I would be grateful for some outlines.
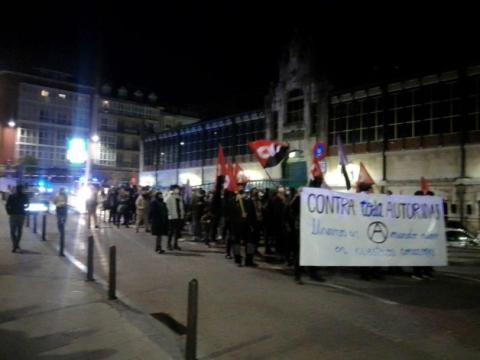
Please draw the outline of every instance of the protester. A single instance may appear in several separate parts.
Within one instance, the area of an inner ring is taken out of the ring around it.
[[[28,208],[29,204],[29,200],[27,196],[23,191],[23,186],[19,184],[15,187],[15,192],[10,195],[7,200],[6,205],[6,211],[9,216],[10,230],[11,239],[12,243],[12,252],[15,252],[20,249],[20,243],[22,235],[22,231],[26,213],[26,209]]]
[[[141,223],[143,223],[146,232],[150,232],[150,228],[149,217],[150,208],[151,194],[148,188],[144,188],[142,192],[138,196],[135,202],[136,208],[136,232],[139,232],[139,228]]]
[[[178,185],[172,185],[171,190],[169,194],[165,200],[168,211],[169,225],[168,245],[167,246],[169,250],[175,249],[178,250],[182,250],[178,245],[178,240],[181,236],[181,232],[183,224],[185,213],[182,199],[180,195],[180,189]],[[173,248],[172,245],[172,237],[173,239]]]
[[[198,241],[202,239],[202,234],[201,217],[203,216],[206,205],[205,195],[205,191],[199,188],[193,196],[192,201],[191,211],[192,215],[192,226],[194,241]]]
[[[253,260],[255,249],[250,229],[248,209],[246,202],[246,195],[243,189],[240,189],[234,200],[233,205],[231,218],[233,233],[233,250],[235,263],[239,266],[242,266],[242,244],[245,249],[245,266],[256,266]]]
[[[252,219],[251,218],[252,236],[252,240],[254,244],[255,248],[255,253],[258,253],[258,248],[262,231],[263,217],[263,211],[262,202],[260,198],[259,192],[257,188],[252,188],[250,191],[250,201],[249,203],[252,207],[250,212]]]
[[[65,227],[67,219],[68,211],[68,196],[66,192],[64,187],[61,187],[58,194],[54,197],[52,201],[56,208],[57,224],[58,229],[60,234],[61,241],[63,241],[65,237]]]
[[[117,217],[117,227],[121,226],[119,225],[123,225],[127,228],[129,227],[130,219],[130,207],[131,209],[130,202],[131,204],[130,197],[130,193],[125,189],[120,189],[118,196]],[[121,218],[123,218],[123,222],[120,222]]]
[[[429,279],[433,279],[433,268],[428,266],[414,266],[413,269],[413,273],[411,276],[412,279],[418,280]],[[434,196],[434,193],[428,189],[428,187],[426,184],[426,180],[422,179],[422,188],[424,189],[419,190],[414,193],[415,196]]]
[[[118,193],[117,188],[113,187],[111,187],[108,192],[107,195],[107,205],[109,212],[109,218],[108,222],[113,224],[116,225],[117,223],[117,217],[118,197]]]
[[[208,206],[204,208],[204,213],[202,216],[200,220],[204,236],[205,237],[201,240],[209,247],[210,247],[209,241],[209,237],[211,229],[211,225],[213,220],[213,214],[210,207]]]
[[[162,248],[162,236],[168,236],[169,233],[168,228],[169,224],[168,215],[168,210],[166,205],[163,199],[163,194],[160,192],[155,193],[154,200],[150,203],[149,220],[151,227],[151,232],[156,238],[155,251],[160,254],[165,252]]]
[[[103,188],[98,192],[97,199],[97,209],[100,214],[100,219],[104,218],[103,219],[105,223],[106,215],[106,211],[108,207],[107,204],[107,196],[104,189]]]
[[[86,201],[87,219],[87,227],[90,229],[93,222],[94,227],[98,229],[97,218],[97,214],[96,214],[98,202],[97,201],[97,193],[98,191],[95,185],[91,185],[89,189],[90,189],[89,195]]]
[[[286,201],[285,188],[281,186],[277,190],[276,195],[274,195],[269,204],[269,214],[271,223],[270,226],[270,230],[273,237],[274,245],[276,254],[281,257],[284,262],[286,259],[286,255],[285,253],[286,249],[285,245],[286,237]]]

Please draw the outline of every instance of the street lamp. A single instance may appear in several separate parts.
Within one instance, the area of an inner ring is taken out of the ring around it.
[[[100,138],[98,134],[95,134],[91,136],[91,138],[92,142],[97,143],[99,142]]]
[[[14,120],[11,120],[8,122],[8,126],[11,128],[12,128],[16,126],[16,124]]]

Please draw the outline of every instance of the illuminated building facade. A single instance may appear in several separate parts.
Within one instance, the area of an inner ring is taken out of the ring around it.
[[[198,120],[192,116],[169,112],[157,104],[158,98],[152,93],[144,97],[140,90],[130,95],[124,86],[114,94],[108,85],[104,85],[98,94],[92,86],[79,85],[70,75],[50,70],[39,70],[37,75],[6,71],[0,71],[0,166],[15,165],[24,158],[35,159],[36,165],[35,174],[40,175],[67,174],[74,179],[84,175],[84,165],[70,163],[67,159],[67,141],[72,138],[87,139],[98,134],[98,142],[92,144],[91,154],[92,164],[91,177],[107,184],[135,181],[138,177],[140,140],[142,135],[170,127],[188,124]]]
[[[376,182],[375,191],[382,192],[391,191],[395,194],[412,194],[419,189],[422,175],[428,180],[431,190],[446,200],[448,219],[461,221],[471,229],[480,229],[480,66],[467,66],[433,71],[401,78],[345,88],[337,85],[318,69],[307,48],[293,42],[281,62],[278,80],[266,97],[265,108],[258,112],[262,120],[256,136],[246,139],[238,128],[229,125],[241,116],[233,116],[184,127],[175,132],[165,132],[145,139],[144,168],[141,174],[143,181],[165,185],[177,182],[185,183],[188,178],[192,184],[210,183],[214,180],[216,147],[220,141],[231,159],[249,171],[252,179],[267,179],[266,175],[248,153],[231,152],[231,146],[243,147],[249,139],[264,137],[288,142],[293,152],[283,164],[269,170],[273,178],[282,179],[291,184],[306,184],[313,145],[318,141],[328,145],[328,155],[322,165],[326,181],[334,190],[345,191],[345,182],[338,165],[336,138],[342,138],[350,163],[347,169],[353,184],[357,179],[360,160],[364,163]],[[211,133],[197,137],[193,135],[189,146],[196,150],[184,150],[189,134],[203,134],[211,123],[222,124],[216,132],[229,134],[227,138],[213,138]],[[202,146],[194,145],[199,141],[204,141]]]

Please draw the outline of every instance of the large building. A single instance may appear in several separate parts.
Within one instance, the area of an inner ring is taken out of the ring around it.
[[[336,140],[339,136],[344,143],[350,163],[346,168],[354,183],[358,175],[359,161],[363,162],[377,183],[376,190],[382,192],[389,190],[396,194],[412,194],[418,190],[421,176],[427,177],[433,191],[446,200],[449,219],[461,221],[470,228],[478,231],[480,223],[480,66],[468,66],[408,76],[401,79],[343,88],[330,81],[315,64],[307,49],[294,42],[290,47],[288,53],[281,61],[278,81],[266,97],[265,109],[256,113],[261,120],[254,136],[245,137],[239,127],[229,125],[239,122],[242,116],[233,116],[181,128],[176,133],[165,132],[146,139],[142,177],[163,184],[190,179],[191,183],[212,182],[214,172],[213,160],[216,155],[216,144],[221,143],[225,147],[245,148],[247,140],[264,137],[289,142],[291,151],[286,162],[270,170],[272,177],[287,180],[291,183],[306,184],[312,148],[318,140],[328,145],[328,155],[323,165],[327,183],[334,189],[345,191],[345,182],[338,165]],[[266,175],[247,152],[228,152],[233,161],[240,162],[253,179],[265,179]],[[193,161],[184,161],[182,143],[197,149]],[[214,131],[225,136],[214,138],[208,127],[210,123],[223,124]],[[192,135],[192,140],[182,140],[197,131],[202,131],[206,140]],[[198,141],[208,145],[196,147]],[[162,156],[172,156],[167,160],[162,160]]]
[[[115,95],[109,85],[103,85],[99,96],[95,96],[95,114],[92,125],[99,137],[99,142],[95,144],[93,153],[94,171],[101,178],[112,184],[124,181],[128,181],[134,178],[138,179],[140,148],[141,138],[149,134],[153,134],[166,129],[182,126],[196,122],[198,119],[192,115],[179,112],[169,112],[163,107],[157,105],[158,97],[152,92],[146,97],[139,89],[129,96],[128,90],[124,87],[119,88]]]
[[[19,160],[29,157],[37,162],[38,169],[59,169],[68,167],[66,156],[68,138],[79,138],[88,139],[90,132],[90,128],[92,109],[92,96],[94,92],[92,87],[75,84],[68,74],[41,70],[38,75],[33,75],[8,71],[0,71],[0,165],[16,165]],[[71,169],[77,175],[77,169]]]
[[[77,84],[68,74],[47,70],[42,70],[36,75],[7,71],[0,72],[0,165],[14,165],[26,158],[35,159],[36,169],[32,171],[38,175],[69,174],[74,180],[85,174],[85,165],[72,165],[67,159],[67,141],[72,138],[91,139],[94,135],[98,135],[98,142],[92,143],[91,156],[91,177],[108,184],[132,181],[138,179],[140,144],[140,140],[143,135],[171,127],[188,124],[197,121],[195,117],[169,112],[159,105],[156,95],[152,93],[145,97],[139,90],[129,95],[127,88],[122,87],[114,94],[108,84],[102,87],[100,93],[96,92],[94,87]]]

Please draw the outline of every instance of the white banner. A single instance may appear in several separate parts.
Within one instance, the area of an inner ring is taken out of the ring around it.
[[[441,197],[427,196],[382,195],[361,193],[357,194],[336,192],[317,188],[304,188],[301,195],[300,234],[301,239],[300,264],[304,266],[447,266],[447,257],[443,203]]]

